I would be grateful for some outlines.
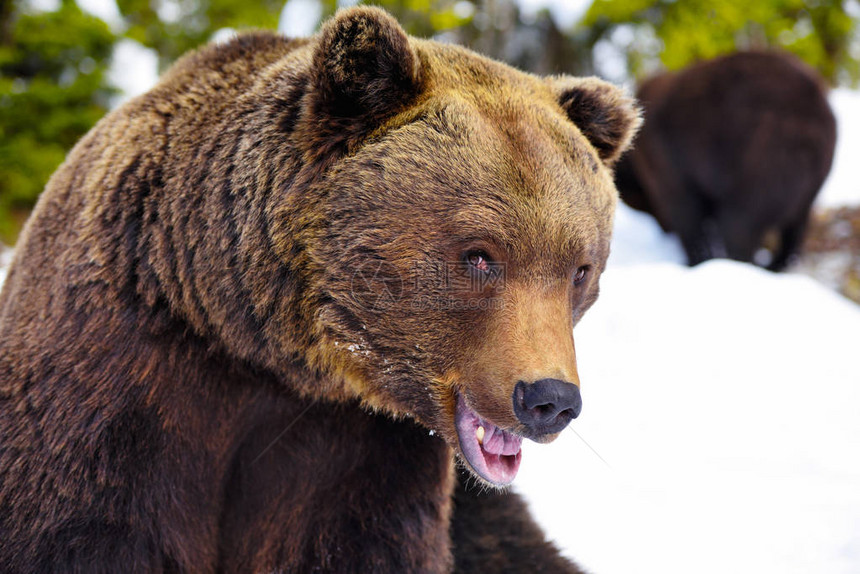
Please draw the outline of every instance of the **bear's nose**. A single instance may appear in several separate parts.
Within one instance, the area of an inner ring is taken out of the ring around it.
[[[541,379],[531,384],[520,381],[516,384],[513,394],[513,401],[514,411],[520,422],[536,435],[553,434],[559,432],[567,426],[569,422],[580,414],[582,403],[579,387],[574,384],[555,379]]]

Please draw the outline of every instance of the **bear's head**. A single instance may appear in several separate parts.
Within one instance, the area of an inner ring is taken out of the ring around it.
[[[638,108],[616,88],[600,80],[565,77],[541,78],[521,72],[458,47],[408,37],[392,18],[377,8],[356,8],[339,12],[315,38],[308,90],[300,94],[302,110],[296,126],[306,168],[295,177],[304,187],[284,205],[271,210],[274,244],[283,260],[302,259],[302,283],[312,310],[311,341],[304,355],[311,366],[337,380],[366,407],[397,417],[411,417],[445,439],[484,481],[497,485],[509,484],[519,469],[521,438],[550,442],[580,411],[581,405],[572,327],[597,298],[599,279],[608,255],[616,191],[612,181],[611,166],[628,145],[639,122]]]

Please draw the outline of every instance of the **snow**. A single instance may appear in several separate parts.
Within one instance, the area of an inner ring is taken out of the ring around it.
[[[801,275],[775,274],[744,264],[717,259],[692,269],[678,265],[683,253],[653,225],[621,205],[610,264],[601,282],[601,298],[575,330],[584,406],[582,416],[551,446],[527,445],[515,487],[527,497],[539,521],[566,552],[588,570],[601,574],[659,571],[665,573],[860,572],[860,367],[857,362],[860,307]]]
[[[745,264],[718,260],[690,269],[683,266],[684,254],[676,238],[663,234],[652,218],[623,206],[619,205],[610,264],[603,278],[601,298],[575,330],[584,404],[583,414],[552,446],[527,445],[515,488],[527,497],[539,521],[567,555],[595,574],[659,571],[665,573],[857,573],[860,569],[860,369],[856,359],[860,332],[860,308],[804,275],[773,274]],[[816,201],[817,208],[860,204],[860,93],[838,88],[829,97],[840,124],[833,170]]]
[[[515,488],[526,496],[540,522],[567,555],[595,574],[659,571],[665,573],[857,573],[860,567],[860,365],[856,360],[860,333],[860,307],[802,275],[769,273],[746,264],[718,260],[690,269],[683,266],[684,254],[676,238],[663,234],[651,217],[619,205],[610,264],[603,278],[601,298],[575,330],[584,404],[582,416],[551,446],[527,445]],[[817,208],[860,204],[860,93],[838,88],[829,97],[840,123],[834,167],[817,200]]]
[[[575,330],[584,404],[583,415],[551,446],[527,445],[515,488],[527,497],[539,521],[567,555],[595,574],[659,571],[665,573],[854,573],[860,571],[860,369],[856,360],[860,331],[860,308],[804,275],[772,274],[749,265],[719,259],[691,269],[683,267],[684,255],[677,238],[663,234],[652,218],[620,204],[611,257],[601,285],[601,298]],[[860,205],[860,93],[838,88],[829,96],[840,125],[834,167],[817,200],[817,207]]]
[[[665,234],[650,215],[627,207],[619,201],[615,216],[615,226],[609,263],[611,267],[637,264],[641,265],[649,263],[670,263],[683,264],[687,261],[680,241],[675,234]]]
[[[11,261],[13,253],[12,249],[5,249],[0,243],[0,288],[1,288],[6,277],[7,273],[7,269]]]
[[[860,204],[860,155],[860,92],[841,88],[832,91],[829,100],[838,120],[837,135],[837,146],[832,170],[816,201],[816,207],[832,207],[848,204]]]

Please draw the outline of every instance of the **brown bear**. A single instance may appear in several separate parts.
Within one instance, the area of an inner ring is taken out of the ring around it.
[[[825,88],[815,72],[791,55],[777,52],[741,52],[698,64],[680,72],[655,76],[641,84],[637,94],[645,111],[645,122],[632,150],[619,161],[615,180],[623,200],[633,207],[653,214],[665,230],[678,233],[691,265],[722,255],[740,261],[753,261],[758,250],[767,245],[771,257],[758,261],[773,270],[782,270],[800,248],[812,203],[831,168],[836,138],[836,121],[827,101]]]
[[[407,37],[394,19],[378,9],[354,8],[339,13],[313,38],[296,40],[258,32],[186,56],[149,92],[108,115],[80,142],[49,183],[21,239],[0,299],[0,561],[4,572],[325,572],[342,573],[579,571],[548,543],[516,495],[493,488],[511,483],[520,464],[522,438],[548,443],[579,413],[580,401],[572,327],[594,301],[608,252],[616,193],[610,169],[638,125],[638,109],[619,90],[596,79],[530,76],[461,48]]]

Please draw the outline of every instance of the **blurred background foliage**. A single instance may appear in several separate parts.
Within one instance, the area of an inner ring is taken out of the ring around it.
[[[281,10],[284,6],[284,0],[115,0],[126,27],[122,35],[158,52],[159,69],[163,71],[171,63],[184,53],[210,40],[216,31],[227,28],[232,29],[260,28],[273,29],[277,27]]]
[[[570,0],[378,0],[370,2],[390,10],[411,34],[462,44],[534,73],[598,74],[618,82],[629,82],[663,68],[678,69],[694,61],[741,49],[774,47],[792,51],[820,71],[832,85],[857,86],[860,75],[860,0]],[[186,51],[212,39],[246,28],[296,28],[284,18],[306,18],[300,28],[310,31],[340,6],[364,2],[337,0],[285,0],[250,0],[80,0],[0,0],[0,241],[13,244],[25,218],[51,173],[55,170],[68,150],[117,100],[117,89],[111,85],[111,58],[118,43],[131,40],[155,53],[160,71]],[[95,2],[109,7],[110,24],[80,7],[91,9]],[[136,70],[118,70],[133,75]]]
[[[860,60],[856,51],[858,3],[841,0],[621,0],[594,0],[581,25],[588,30],[590,46],[607,38],[626,54],[626,68],[635,77],[652,71],[658,63],[669,69],[680,69],[698,60],[709,59],[741,49],[779,48],[794,53],[814,67],[832,84],[856,85],[860,72]]]
[[[48,178],[74,144],[108,109],[113,90],[106,80],[106,73],[116,36],[102,20],[82,12],[73,0],[63,0],[55,11],[40,13],[19,11],[7,4],[2,11],[3,20],[0,24],[0,162],[0,240],[11,244]]]

